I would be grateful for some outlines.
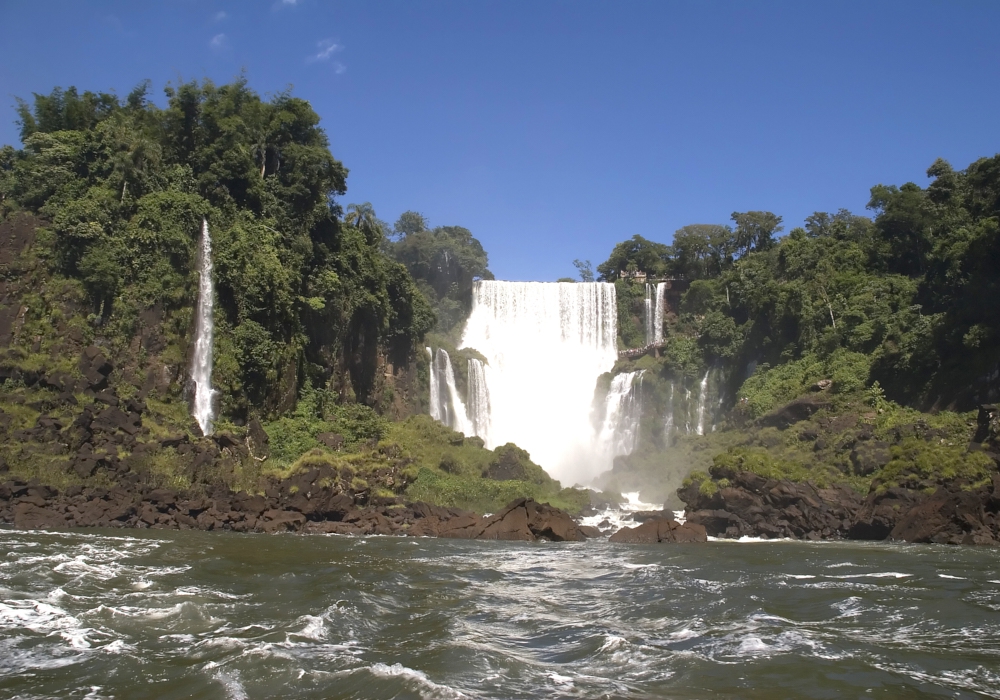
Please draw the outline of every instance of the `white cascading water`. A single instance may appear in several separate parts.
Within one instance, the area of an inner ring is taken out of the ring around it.
[[[709,372],[707,371],[700,384],[698,405],[697,410],[697,435],[704,435],[705,416],[707,401],[708,386]]]
[[[473,432],[467,414],[466,408],[457,389],[454,373],[449,354],[443,348],[438,348],[436,354],[427,348],[432,357],[430,372],[430,413],[432,417],[453,429],[470,436]]]
[[[195,390],[192,414],[198,423],[204,435],[209,435],[213,432],[215,392],[212,387],[214,315],[214,289],[212,275],[211,241],[207,219],[203,219],[199,257],[200,269],[199,288],[196,313],[195,345],[191,373],[191,378],[195,386]]]
[[[654,301],[654,290],[651,284],[646,283],[645,288],[644,311],[645,343],[647,346],[654,343],[655,333],[654,324],[656,315],[653,307]]]
[[[653,318],[653,343],[658,344],[663,343],[663,329],[664,317],[665,295],[668,284],[665,282],[661,282],[656,284]]]
[[[471,427],[473,434],[482,438],[485,442],[489,443],[491,413],[490,394],[486,374],[486,368],[480,360],[473,358],[469,358],[468,365],[467,406]]]
[[[472,310],[463,334],[462,346],[475,349],[488,359],[484,374],[489,394],[490,416],[488,433],[482,436],[489,448],[512,441],[524,449],[553,476],[569,484],[586,483],[610,466],[609,450],[603,448],[590,420],[596,378],[612,369],[617,359],[617,325],[615,287],[607,283],[554,283],[479,281],[474,285]]]
[[[664,425],[664,435],[668,445],[673,434],[675,426],[674,409],[674,393],[675,387],[672,381],[669,386],[669,390],[667,404],[667,410]]]
[[[440,383],[436,366],[434,353],[431,347],[426,347],[430,362],[429,377],[430,386],[429,395],[429,412],[432,418],[438,421],[442,421],[443,417],[442,407],[443,403],[441,399]]]
[[[615,375],[610,385],[605,404],[605,415],[598,439],[599,446],[604,450],[606,459],[613,460],[614,456],[630,454],[638,442],[639,424],[641,417],[641,397],[640,392],[643,370]]]

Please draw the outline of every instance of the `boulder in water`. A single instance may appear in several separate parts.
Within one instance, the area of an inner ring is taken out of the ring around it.
[[[682,524],[670,518],[661,517],[647,520],[635,528],[623,528],[609,538],[609,542],[634,544],[673,543],[707,542],[707,533],[705,527],[696,523],[686,523]]]

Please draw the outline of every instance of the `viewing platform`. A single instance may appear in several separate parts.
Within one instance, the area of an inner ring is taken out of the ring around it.
[[[637,348],[630,348],[618,351],[618,358],[621,359],[625,358],[634,359],[642,356],[653,350],[656,356],[659,356],[659,350],[666,346],[666,342],[660,342],[658,343],[653,343]]]

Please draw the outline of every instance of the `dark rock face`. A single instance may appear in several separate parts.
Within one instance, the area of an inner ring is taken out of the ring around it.
[[[647,520],[635,528],[623,528],[609,538],[609,542],[636,544],[649,544],[666,542],[675,543],[707,542],[707,530],[701,523],[687,523],[681,524],[672,519],[661,517]]]
[[[816,412],[831,405],[831,399],[822,392],[801,397],[759,418],[757,422],[762,427],[774,427],[780,429],[784,429],[794,424],[810,418]]]
[[[742,472],[728,476],[732,484],[709,495],[701,494],[697,483],[682,489],[678,493],[688,506],[688,523],[703,525],[709,535],[720,537],[754,536],[767,538],[889,540],[946,544],[979,544],[1000,545],[1000,473],[994,473],[991,483],[974,489],[962,482],[943,484],[930,496],[925,490],[896,487],[883,489],[876,483],[865,498],[846,488],[820,489],[811,483],[769,480],[751,473]],[[650,537],[646,522],[625,537]]]
[[[679,490],[679,496],[687,505],[687,519],[689,523],[703,525],[709,535],[734,538],[744,536],[771,538],[837,539],[846,537],[855,513],[860,505],[860,496],[848,488],[818,489],[809,482],[797,483],[786,480],[766,479],[748,471],[721,475],[729,479],[731,485],[709,495],[701,494],[697,484]]]
[[[123,485],[110,489],[72,487],[61,494],[47,487],[8,480],[0,485],[0,522],[9,522],[22,529],[58,529],[74,527],[121,527],[218,530],[271,533],[302,532],[365,535],[402,535],[476,539],[582,541],[588,536],[564,511],[529,499],[518,499],[488,519],[470,512],[418,502],[410,504],[391,503],[378,506],[359,507],[351,496],[337,490],[327,469],[321,468],[301,473],[280,482],[273,482],[264,495],[239,494],[219,486],[204,494],[178,492],[168,489],[144,490]]]

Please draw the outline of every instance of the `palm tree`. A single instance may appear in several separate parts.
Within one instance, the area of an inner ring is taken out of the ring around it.
[[[345,222],[361,231],[365,235],[367,240],[371,243],[377,240],[382,234],[381,223],[376,216],[372,203],[366,202],[361,204],[350,204],[347,208],[347,213],[345,217]]]

